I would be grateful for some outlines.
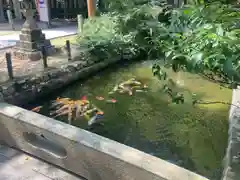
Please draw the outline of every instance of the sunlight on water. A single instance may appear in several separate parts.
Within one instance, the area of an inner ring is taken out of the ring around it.
[[[84,81],[76,83],[53,97],[49,97],[48,101],[44,102],[43,114],[49,115],[49,110],[50,100],[56,99],[56,96],[78,99],[85,96],[98,107],[104,111],[104,117],[101,124],[96,124],[90,128],[87,125],[87,121],[81,120],[77,120],[73,121],[73,125],[83,128],[138,149],[171,162],[208,177],[211,179],[218,179],[221,175],[221,167],[227,143],[228,119],[228,106],[222,104],[202,105],[193,107],[191,103],[192,94],[196,93],[198,98],[202,100],[211,101],[217,100],[219,101],[230,102],[231,98],[231,91],[227,89],[220,89],[217,85],[205,80],[198,76],[187,73],[174,73],[168,70],[168,72],[176,83],[172,85],[174,90],[183,93],[186,99],[184,104],[173,104],[168,96],[161,91],[162,83],[152,76],[151,68],[152,62],[147,61],[143,63],[133,64],[129,66],[112,67]],[[143,92],[135,93],[132,97],[125,94],[117,94],[109,95],[108,92],[112,90],[114,86],[132,77],[138,78],[149,86],[149,91],[146,93]],[[115,98],[118,102],[114,104],[97,100],[95,96],[101,96],[107,99]],[[62,121],[67,122],[67,117],[57,119]]]

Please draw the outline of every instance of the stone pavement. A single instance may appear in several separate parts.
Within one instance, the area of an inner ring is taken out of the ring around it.
[[[84,179],[71,174],[65,171],[47,163],[28,155],[24,153],[8,147],[6,146],[0,145],[0,180],[84,180]]]
[[[13,72],[13,76],[17,78],[18,77],[20,77],[33,74],[44,70],[43,66],[43,62],[42,60],[36,61],[21,60],[14,58],[16,59],[12,59]],[[67,55],[64,53],[59,53],[48,57],[48,64],[49,68],[60,68],[61,66],[62,65],[67,63],[68,61]],[[2,55],[0,50],[0,84],[3,83],[4,83],[9,80],[8,74],[5,56],[3,52]],[[10,51],[7,52],[11,52],[11,49]]]
[[[43,32],[46,36],[46,39],[52,39],[69,35],[73,35],[77,33],[77,27],[75,26],[69,26],[65,27],[60,27],[51,29],[47,29],[43,30]],[[4,35],[0,36],[0,49],[6,48],[14,46],[19,39],[19,35],[17,34],[7,34],[9,35]]]

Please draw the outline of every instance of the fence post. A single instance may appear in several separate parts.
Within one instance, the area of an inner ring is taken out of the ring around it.
[[[42,50],[41,48],[42,53],[43,63],[44,68],[47,68],[48,67],[47,60],[47,55],[46,51],[45,46],[42,46]]]
[[[66,40],[66,48],[68,57],[68,61],[71,61],[71,54],[70,41],[68,40]]]
[[[96,4],[95,0],[87,0],[87,5],[88,13],[88,17],[91,18],[95,16],[96,10]]]
[[[80,13],[78,16],[77,14],[78,26],[79,33],[82,33],[83,32],[83,28],[84,20],[82,15]]]
[[[10,80],[13,80],[13,70],[12,63],[11,52],[10,54],[9,52],[5,54],[7,66],[8,73]]]

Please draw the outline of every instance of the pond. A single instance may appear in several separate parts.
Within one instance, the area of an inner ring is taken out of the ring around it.
[[[206,101],[221,101],[230,103],[231,99],[231,91],[228,89],[221,89],[218,85],[204,79],[199,76],[184,72],[177,73],[167,70],[175,83],[175,89],[184,94],[185,100],[184,104],[176,104],[172,103],[168,95],[162,91],[163,84],[153,76],[151,71],[152,61],[144,61],[136,63],[123,65],[116,65],[100,72],[86,80],[77,82],[63,90],[50,96],[46,100],[42,100],[32,106],[43,105],[40,113],[49,116],[51,101],[59,97],[68,97],[77,100],[84,96],[104,112],[103,118],[101,122],[89,127],[86,120],[76,120],[72,122],[73,125],[85,129],[140,150],[158,157],[207,177],[214,180],[220,179],[222,172],[222,163],[227,145],[228,119],[229,106],[224,104],[208,104],[193,106],[191,99],[194,92],[200,100]],[[136,92],[132,96],[117,93],[110,95],[109,93],[115,85],[133,77],[139,79],[148,85],[148,92]],[[95,96],[101,96],[107,99],[113,98],[118,101],[115,103],[108,103],[104,100],[98,100]],[[67,117],[59,117],[58,120],[68,122]]]

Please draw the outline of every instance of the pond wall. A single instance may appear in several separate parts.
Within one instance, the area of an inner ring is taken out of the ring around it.
[[[15,78],[14,80],[0,85],[0,102],[3,101],[16,105],[24,105],[31,101],[35,100],[35,99],[46,95],[73,82],[82,78],[86,78],[88,76],[92,73],[96,72],[104,68],[121,60],[120,56],[119,58],[111,59],[99,62],[91,60],[87,61],[76,61],[70,62],[64,65],[59,68],[46,69],[46,70],[42,72],[38,72],[35,74],[24,77],[19,78]]]
[[[240,107],[240,88],[233,90],[232,100],[232,104],[233,104],[230,109],[229,118],[229,130],[228,135],[229,133],[228,145],[224,162],[224,165],[223,180],[239,180],[240,178]]]
[[[145,153],[106,138],[67,124],[55,120],[47,117],[21,108],[16,106],[5,103],[0,103],[0,142],[9,145],[7,146],[18,148],[39,158],[61,167],[89,180],[207,180],[207,179],[190,171]]]

